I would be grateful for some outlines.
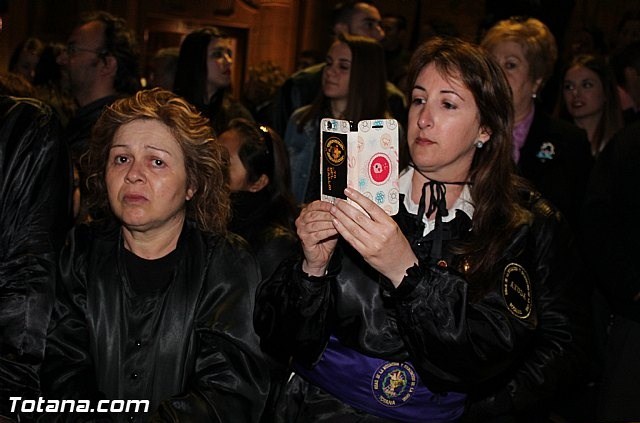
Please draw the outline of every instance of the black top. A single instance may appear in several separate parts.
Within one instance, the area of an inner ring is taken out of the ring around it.
[[[124,252],[125,264],[133,290],[138,294],[150,293],[154,291],[162,291],[170,282],[174,276],[173,272],[176,264],[178,255],[176,249],[163,257],[150,260],[142,258],[125,249]]]

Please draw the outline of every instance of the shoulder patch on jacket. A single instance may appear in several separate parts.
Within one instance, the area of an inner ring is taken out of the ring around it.
[[[532,296],[531,283],[528,275],[526,271],[521,265],[514,263],[510,263],[505,268],[503,274],[503,282],[502,291],[504,299],[510,312],[516,317],[524,320],[530,316],[532,308]]]

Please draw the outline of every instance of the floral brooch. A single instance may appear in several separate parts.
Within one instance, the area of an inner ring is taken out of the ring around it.
[[[544,162],[548,160],[552,160],[554,158],[555,154],[555,145],[550,142],[544,142],[541,146],[539,151],[536,156],[540,161]]]

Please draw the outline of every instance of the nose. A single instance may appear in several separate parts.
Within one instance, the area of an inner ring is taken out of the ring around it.
[[[129,183],[135,183],[139,182],[144,181],[145,177],[144,170],[143,166],[138,162],[134,160],[129,167],[125,175],[125,181]]]
[[[380,24],[379,23],[375,25],[374,32],[374,36],[371,38],[373,38],[380,42],[385,36],[386,35],[384,30]]]
[[[433,126],[433,119],[428,107],[425,105],[420,112],[418,116],[417,124],[420,129],[422,129],[429,128]]]
[[[328,75],[334,75],[336,70],[334,67],[334,65],[332,64],[327,63],[324,67],[324,73],[326,73]]]
[[[569,89],[572,97],[577,97],[581,94],[580,93],[579,87],[575,86]]]

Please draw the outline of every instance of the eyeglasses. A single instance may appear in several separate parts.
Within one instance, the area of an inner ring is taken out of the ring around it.
[[[104,49],[98,50],[90,49],[79,47],[76,45],[71,43],[66,45],[65,50],[68,56],[74,56],[79,52],[83,51],[87,52],[94,53],[101,57],[106,55],[107,51]]]

